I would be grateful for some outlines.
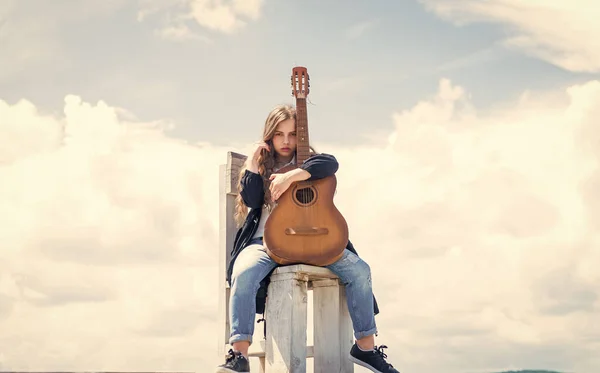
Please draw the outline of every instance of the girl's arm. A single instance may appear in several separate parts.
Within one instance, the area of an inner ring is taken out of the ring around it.
[[[298,168],[289,171],[284,174],[287,180],[291,182],[309,180],[318,180],[335,174],[338,169],[339,165],[336,159],[333,155],[325,154],[317,154],[305,161],[303,165]],[[273,175],[270,180],[273,180]]]
[[[306,171],[309,175],[308,180],[316,180],[331,176],[337,172],[339,165],[336,159],[333,155],[321,153],[314,155],[307,159],[304,163],[300,168]]]
[[[260,174],[254,172],[247,169],[243,173],[241,180],[241,187],[240,194],[244,202],[248,207],[253,208],[259,208],[263,205],[264,199],[264,189],[263,180]]]
[[[324,178],[335,174],[339,166],[337,161],[334,156],[326,154],[317,154],[308,159],[298,168],[289,171],[283,174],[274,174],[270,176],[271,183],[269,187],[273,201],[277,200],[283,192],[284,193],[288,189],[292,182],[307,180],[315,180]]]
[[[269,151],[270,149],[269,145],[262,141],[255,144],[255,147],[251,154],[251,156],[247,157],[245,164],[245,170],[242,171],[241,186],[240,194],[247,207],[254,208],[260,208],[264,202],[264,187],[263,180],[259,173],[257,160],[262,150]]]

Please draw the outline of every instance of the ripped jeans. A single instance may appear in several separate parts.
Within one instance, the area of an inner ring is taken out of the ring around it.
[[[254,330],[256,307],[256,296],[261,280],[279,265],[269,257],[262,243],[262,239],[256,238],[246,248],[241,251],[234,264],[231,281],[230,306],[230,320],[231,330],[229,343],[247,340],[251,343]],[[334,263],[325,267],[339,276],[345,287],[348,309],[353,325],[355,339],[359,339],[377,333],[374,315],[374,306],[372,288],[371,274],[369,265],[355,254],[346,249],[340,259]]]

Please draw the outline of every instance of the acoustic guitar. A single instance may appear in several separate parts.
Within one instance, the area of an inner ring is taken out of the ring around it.
[[[337,182],[337,178],[333,175],[319,180],[295,182],[281,195],[267,220],[265,224],[263,241],[269,256],[280,265],[299,264],[307,264],[319,266],[325,266],[336,261],[341,257],[348,242],[348,227],[346,221],[333,202]],[[296,134],[297,140],[296,163],[277,172],[283,173],[300,166],[310,157],[310,151],[306,99],[309,93],[309,76],[305,67],[293,67],[291,76],[292,92],[296,99]]]

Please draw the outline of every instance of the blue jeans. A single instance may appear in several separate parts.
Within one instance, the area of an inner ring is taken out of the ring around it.
[[[248,340],[251,344],[254,330],[256,307],[256,295],[261,282],[278,264],[269,257],[262,243],[262,239],[258,238],[251,241],[250,245],[241,251],[234,264],[231,281],[230,306],[230,319],[231,331],[229,343]],[[338,275],[345,287],[348,309],[353,325],[355,339],[359,339],[377,332],[374,314],[374,309],[371,274],[369,265],[355,254],[346,249],[340,259],[334,263],[325,267]]]

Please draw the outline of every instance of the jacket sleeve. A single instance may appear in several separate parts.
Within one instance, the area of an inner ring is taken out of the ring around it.
[[[336,159],[333,155],[321,153],[312,156],[305,161],[300,168],[303,169],[311,174],[310,178],[307,180],[315,180],[320,179],[334,175],[338,171],[339,165]]]
[[[263,180],[260,174],[245,170],[241,180],[241,189],[240,194],[244,202],[248,207],[253,208],[259,208],[263,205],[264,199],[264,189]]]

